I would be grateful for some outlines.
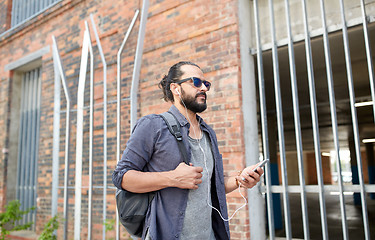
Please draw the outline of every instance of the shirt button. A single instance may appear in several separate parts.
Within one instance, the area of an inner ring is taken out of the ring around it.
[[[178,238],[178,234],[177,235],[176,233],[175,238]]]
[[[180,215],[183,216],[184,214],[184,212],[182,211],[180,211]]]

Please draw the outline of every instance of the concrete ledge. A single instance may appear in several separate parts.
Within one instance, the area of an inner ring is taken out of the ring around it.
[[[40,49],[17,60],[5,65],[4,70],[7,71],[8,71],[20,68],[31,63],[31,62],[35,61],[39,59],[45,54],[46,54],[50,52],[50,47],[48,46],[45,47]]]

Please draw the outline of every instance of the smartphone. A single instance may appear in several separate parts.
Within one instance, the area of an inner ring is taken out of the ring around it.
[[[255,172],[257,172],[257,168],[259,167],[263,167],[265,164],[269,162],[269,159],[266,159],[264,160],[259,163],[258,164],[253,170]]]

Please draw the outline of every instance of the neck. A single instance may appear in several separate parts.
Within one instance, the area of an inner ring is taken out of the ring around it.
[[[199,124],[198,123],[196,116],[197,115],[196,113],[191,111],[192,110],[186,109],[183,105],[175,103],[174,105],[176,106],[176,107],[180,112],[188,121],[190,124],[195,126]]]
[[[201,134],[201,132],[199,124],[196,115],[197,117],[197,114],[188,109],[184,108],[186,107],[180,104],[176,103],[175,104],[176,108],[177,108],[183,116],[187,119],[190,124],[190,131],[189,136],[196,139],[200,138]]]

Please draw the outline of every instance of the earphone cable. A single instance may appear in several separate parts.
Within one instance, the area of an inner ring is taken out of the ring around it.
[[[210,184],[207,185],[207,192],[208,196],[207,201],[208,206],[217,211],[223,221],[230,221],[238,211],[247,205],[247,201],[241,191],[241,183],[239,182],[238,190],[242,198],[243,198],[245,202],[243,205],[236,209],[234,213],[227,219],[223,217],[221,213],[216,207],[212,206],[209,202],[210,197],[209,195],[210,189]],[[206,155],[201,145],[201,140],[203,136],[203,132],[201,129],[200,133],[200,137],[198,139],[198,143],[199,147],[203,154],[204,160],[205,169],[208,177],[209,175],[209,171],[208,171]],[[193,125],[189,117],[186,105],[185,104],[180,95],[179,94],[179,99],[180,97],[181,101],[185,108],[186,114],[187,119],[191,126],[192,126],[194,133],[195,137],[196,135],[197,137],[195,128]],[[200,125],[200,119],[198,125],[199,127]]]

